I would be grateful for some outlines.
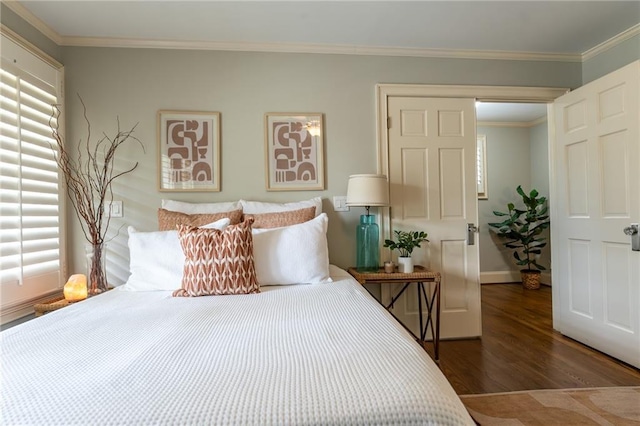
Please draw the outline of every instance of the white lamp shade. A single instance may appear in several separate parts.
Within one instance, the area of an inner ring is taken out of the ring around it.
[[[359,174],[349,176],[347,195],[346,205],[350,206],[363,206],[367,207],[374,206],[385,206],[389,205],[389,197],[388,182],[386,176],[374,174]]]

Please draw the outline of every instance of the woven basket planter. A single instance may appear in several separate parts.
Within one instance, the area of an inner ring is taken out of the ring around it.
[[[540,288],[540,280],[541,272],[539,271],[521,270],[521,274],[522,284],[525,289],[535,290]]]

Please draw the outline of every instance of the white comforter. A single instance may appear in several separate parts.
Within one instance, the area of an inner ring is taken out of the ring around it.
[[[410,335],[359,285],[343,271],[332,268],[335,283],[263,287],[260,294],[174,299],[169,292],[127,292],[120,288],[1,332],[2,364],[0,418],[3,424],[49,425],[124,424],[424,424],[448,425],[473,423],[445,377]]]

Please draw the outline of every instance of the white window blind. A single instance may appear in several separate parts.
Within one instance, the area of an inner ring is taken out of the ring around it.
[[[61,285],[61,179],[52,149],[52,133],[49,124],[53,104],[58,103],[58,79],[61,73],[57,69],[2,35],[2,68],[0,72],[0,270],[1,309],[12,307],[59,289]]]

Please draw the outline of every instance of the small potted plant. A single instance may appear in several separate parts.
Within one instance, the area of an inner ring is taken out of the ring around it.
[[[514,250],[513,254],[517,265],[526,267],[521,272],[523,286],[528,289],[538,289],[540,285],[540,273],[546,268],[538,263],[536,257],[541,254],[541,249],[546,246],[545,238],[541,237],[541,233],[550,226],[546,197],[539,197],[538,190],[532,189],[527,196],[519,185],[516,190],[525,205],[525,209],[517,209],[512,202],[507,205],[508,212],[493,211],[494,215],[507,218],[499,223],[489,223],[488,225],[497,229],[496,233],[500,237],[505,239],[504,246]]]
[[[427,238],[428,234],[422,231],[405,231],[395,230],[394,233],[397,238],[397,242],[389,239],[386,239],[384,243],[384,247],[399,251],[398,266],[398,271],[402,273],[413,273],[413,262],[411,256],[414,249],[420,247],[421,242],[430,242]]]

